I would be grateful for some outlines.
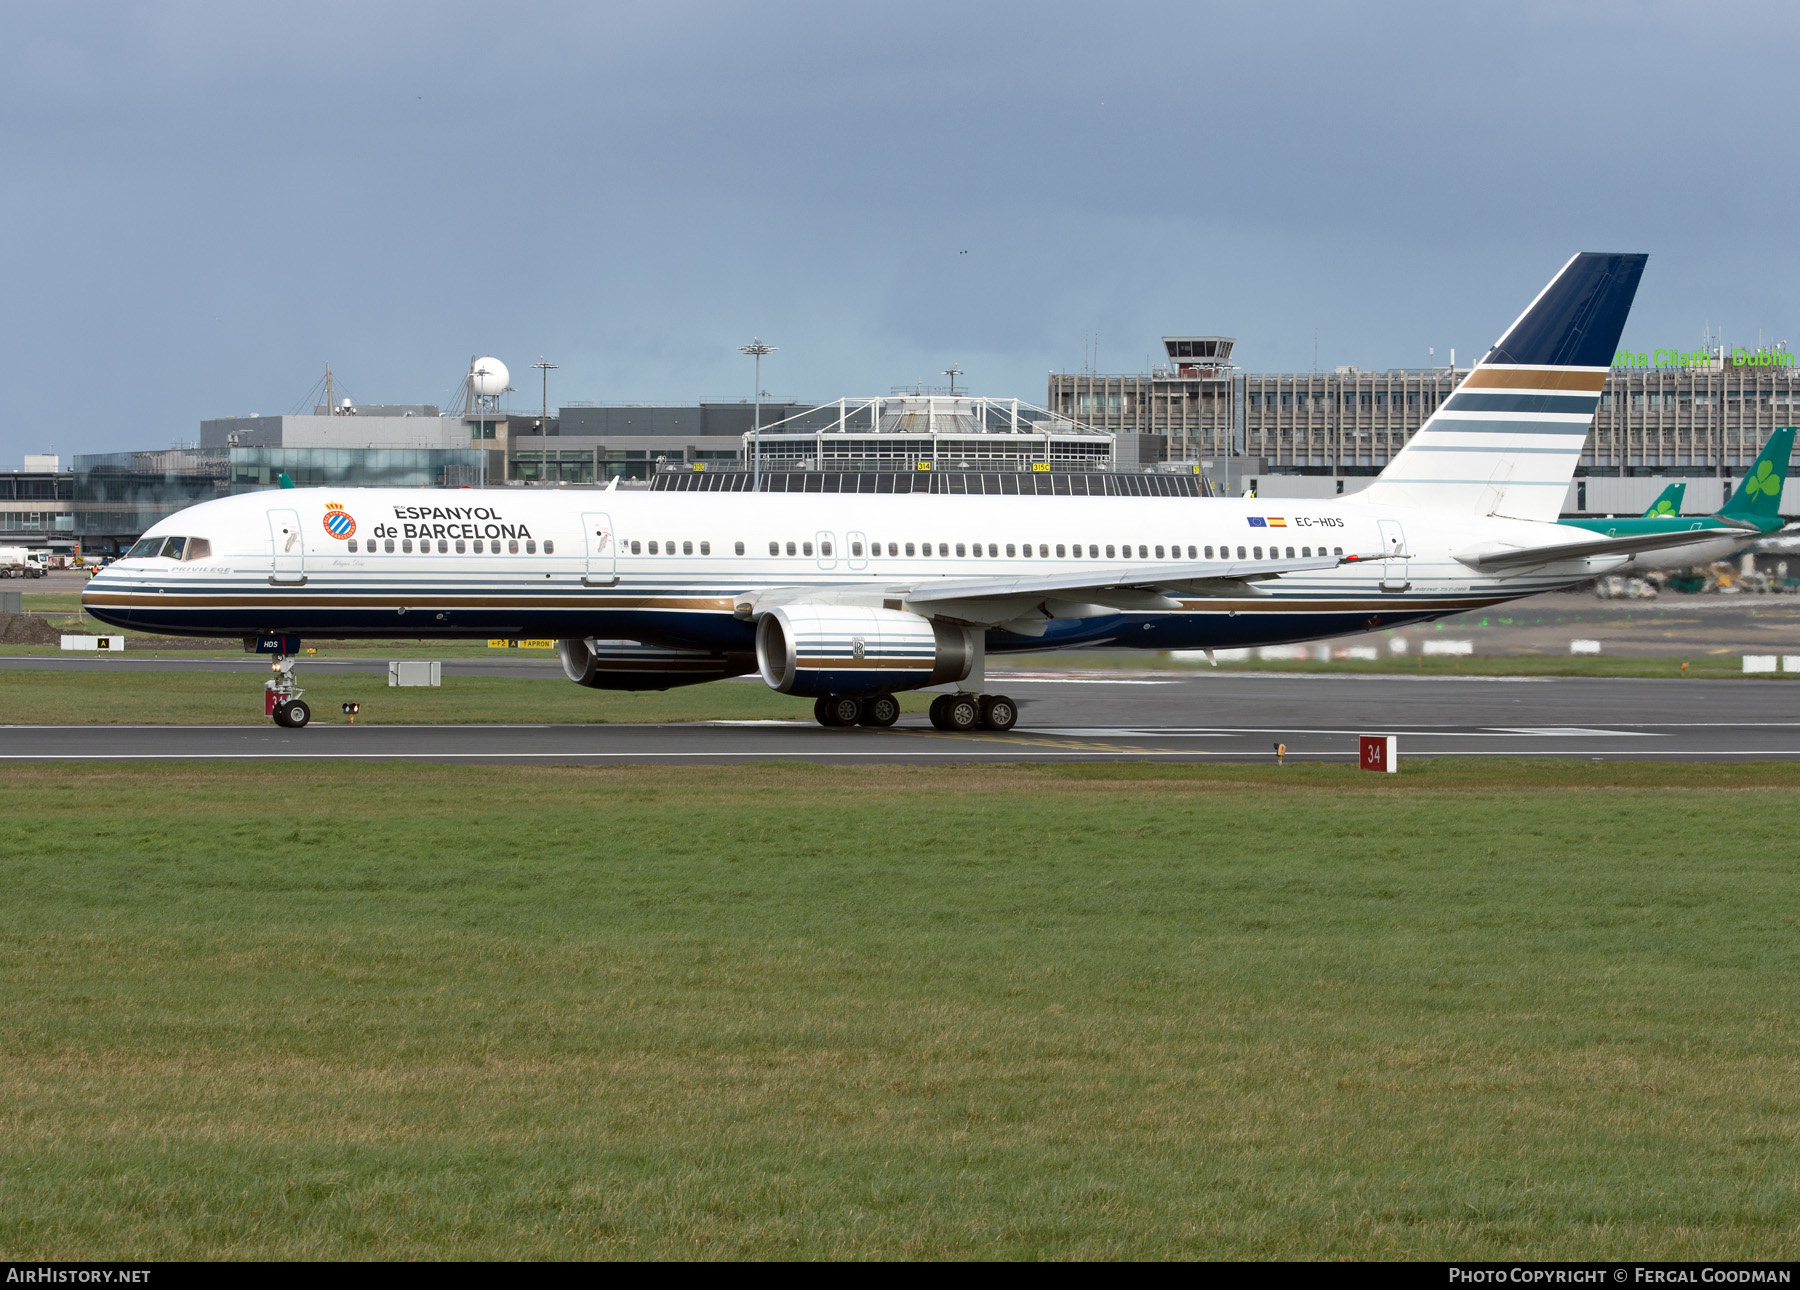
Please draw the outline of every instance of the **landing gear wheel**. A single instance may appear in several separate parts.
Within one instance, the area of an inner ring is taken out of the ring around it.
[[[297,699],[279,705],[273,714],[276,724],[291,729],[304,728],[310,721],[310,707],[302,700]]]
[[[863,714],[863,700],[856,696],[846,695],[820,697],[815,703],[815,717],[821,725],[829,727],[848,727],[856,724]]]
[[[1003,732],[1011,730],[1016,723],[1018,715],[1016,705],[1008,696],[998,695],[996,696],[982,696],[979,704],[982,726],[990,731]]]
[[[981,723],[981,706],[978,696],[967,694],[948,695],[943,707],[943,728],[955,732],[966,732],[976,729]]]
[[[900,705],[893,695],[884,693],[872,696],[864,701],[860,724],[871,727],[891,727],[896,723],[900,714]]]
[[[945,715],[945,706],[953,696],[945,695],[939,695],[934,698],[928,710],[928,717],[933,727],[939,730],[951,730]]]

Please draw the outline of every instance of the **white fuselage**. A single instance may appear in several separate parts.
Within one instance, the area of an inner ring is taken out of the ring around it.
[[[288,633],[317,637],[545,635],[652,641],[713,648],[742,646],[752,629],[735,604],[744,593],[777,588],[828,596],[862,591],[903,601],[908,590],[944,580],[1081,573],[1104,585],[1113,569],[1226,560],[1248,563],[1325,553],[1385,558],[1257,580],[1238,593],[1177,596],[1179,607],[1058,619],[1037,639],[990,633],[988,646],[999,651],[1100,643],[1158,648],[1277,643],[1390,627],[1544,591],[1619,568],[1623,556],[1572,559],[1506,572],[1480,572],[1452,555],[1494,541],[1530,546],[1567,540],[1556,524],[1373,506],[1355,499],[1299,500],[511,490],[295,489],[254,493],[203,503],[159,522],[146,534],[204,540],[201,557],[127,556],[89,582],[83,601],[104,622],[195,636]]]

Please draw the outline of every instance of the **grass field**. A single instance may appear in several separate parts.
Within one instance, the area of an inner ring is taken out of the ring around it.
[[[13,767],[0,856],[0,1258],[758,1256],[1791,1258],[1800,1253],[1800,944],[1790,819],[1800,767],[1435,762],[1394,779],[1335,768],[545,769],[334,766]]]

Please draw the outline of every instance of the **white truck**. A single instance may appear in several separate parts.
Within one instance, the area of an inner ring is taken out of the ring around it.
[[[16,546],[12,547],[0,546],[0,578],[42,578],[48,571],[49,552]]]

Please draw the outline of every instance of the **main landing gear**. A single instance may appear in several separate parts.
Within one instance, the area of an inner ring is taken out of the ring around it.
[[[821,725],[829,727],[846,727],[860,724],[873,727],[886,727],[894,725],[900,714],[900,705],[893,695],[884,693],[866,697],[842,695],[820,697],[815,703],[815,717]]]
[[[265,684],[265,712],[279,726],[290,729],[301,729],[309,723],[311,715],[310,707],[301,697],[302,691],[293,672],[297,659],[285,655],[276,657],[271,666],[274,674]]]
[[[959,693],[935,697],[930,709],[930,720],[936,729],[948,731],[968,731],[979,729],[1002,732],[1012,729],[1017,721],[1017,706],[1008,696]],[[893,695],[884,693],[866,697],[842,695],[822,697],[815,701],[815,717],[823,727],[865,726],[886,727],[894,725],[900,714],[900,705]]]

